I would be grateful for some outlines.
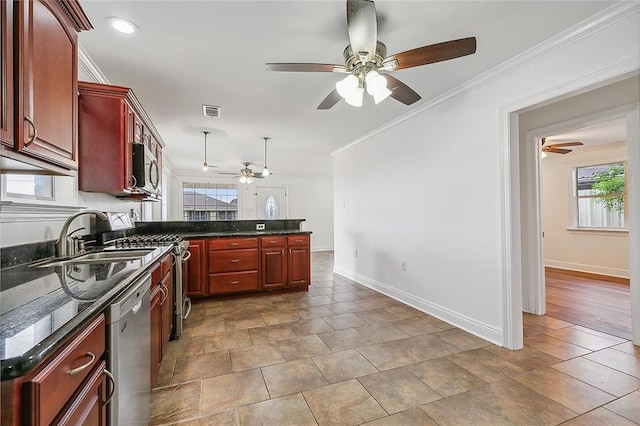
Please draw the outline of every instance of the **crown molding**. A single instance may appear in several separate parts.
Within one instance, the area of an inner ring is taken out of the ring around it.
[[[330,153],[332,157],[338,154],[423,112],[453,101],[470,89],[481,87],[515,72],[582,39],[600,31],[634,14],[640,13],[640,2],[634,1],[622,1],[567,29],[514,57],[459,85],[428,102],[340,147]]]
[[[110,84],[110,83],[106,76],[102,72],[84,48],[80,42],[78,44],[78,65],[80,69],[81,69],[90,76],[94,82],[105,84]]]

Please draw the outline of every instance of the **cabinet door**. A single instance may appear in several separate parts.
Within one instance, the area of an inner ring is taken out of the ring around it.
[[[162,314],[162,300],[164,297],[159,285],[152,288],[151,303],[151,310],[150,314],[151,322],[151,340],[150,338],[151,368],[150,374],[151,378],[151,387],[155,386],[162,357],[162,343],[163,339],[162,326],[163,321]]]
[[[162,305],[162,316],[163,320],[162,325],[162,354],[163,354],[170,339],[173,326],[173,313],[174,309],[173,305],[174,301],[173,280],[173,274],[170,270],[163,278],[160,285],[164,288],[166,295],[165,299]]]
[[[206,240],[189,240],[189,252],[192,254],[188,260],[187,295],[192,296],[202,296],[206,295],[206,287],[208,275],[206,268],[205,244]]]
[[[34,157],[71,169],[77,169],[77,33],[57,2],[38,0],[16,2],[16,44],[19,53],[16,57],[18,70],[18,101],[15,112],[18,125],[16,129],[16,146],[18,150]]]
[[[106,425],[106,413],[107,405],[104,403],[106,399],[105,382],[105,377],[104,372],[106,365],[104,361],[94,371],[94,372],[79,392],[76,398],[71,401],[69,405],[61,415],[54,423],[57,424],[101,426]]]
[[[0,28],[1,34],[0,51],[0,141],[2,145],[13,147],[14,143],[13,120],[13,106],[14,102],[13,95],[13,0],[3,1],[0,3]]]
[[[310,250],[308,246],[295,246],[293,247],[289,247],[288,256],[288,284],[291,286],[308,286],[310,282]]]
[[[269,249],[261,249],[261,268],[262,276],[261,285],[262,289],[279,288],[284,287],[286,283],[286,273],[285,248],[271,248]]]

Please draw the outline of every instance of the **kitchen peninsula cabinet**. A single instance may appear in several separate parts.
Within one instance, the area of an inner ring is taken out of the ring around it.
[[[310,283],[311,274],[310,273],[310,239],[308,235],[296,235],[287,237],[288,253],[288,282],[290,286],[308,286]]]
[[[261,270],[262,274],[261,285],[261,289],[275,289],[285,287],[287,283],[286,238],[282,236],[275,236],[271,237],[261,237],[261,247],[260,251],[261,255]]]
[[[191,255],[187,261],[187,288],[186,292],[188,296],[193,297],[206,296],[205,283],[207,274],[206,269],[206,264],[205,251],[206,241],[202,239],[198,239],[196,240],[189,240],[189,247],[188,249]]]
[[[47,174],[75,175],[78,165],[77,124],[77,98],[78,32],[92,29],[91,23],[76,0],[48,1],[44,0],[22,1],[2,1],[2,146],[0,154],[4,157],[32,166]],[[3,162],[3,169],[11,171],[12,163]]]
[[[106,363],[101,359],[105,351],[106,323],[104,315],[100,315],[79,331],[62,347],[38,368],[29,374],[10,381],[2,381],[2,425],[94,424],[105,425],[108,399],[105,380]],[[114,383],[111,384],[109,393],[114,390]]]
[[[211,295],[259,289],[258,252],[258,238],[222,238],[208,240],[208,294]]]
[[[126,87],[85,82],[79,82],[79,190],[89,192],[99,192],[111,194],[123,198],[146,200],[161,198],[160,188],[161,170],[159,168],[157,186],[150,195],[140,189],[133,173],[133,144],[145,145],[155,159],[157,167],[162,163],[156,159],[162,157],[163,142],[132,90]]]
[[[173,292],[172,255],[170,254],[164,257],[156,268],[152,271],[151,300],[150,316],[151,318],[151,373],[151,385],[154,386],[157,380],[158,373],[165,350],[170,339],[173,325],[172,318],[174,297]]]

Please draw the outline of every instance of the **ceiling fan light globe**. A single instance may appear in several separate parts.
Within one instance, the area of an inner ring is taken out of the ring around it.
[[[542,151],[540,155],[541,159],[545,159],[548,155],[546,152]]]
[[[247,183],[247,177],[245,176],[241,176],[239,180],[239,182],[245,184],[243,183]]]
[[[354,92],[359,89],[359,81],[358,77],[350,73],[348,76],[341,80],[336,83],[336,89],[338,93],[345,99],[349,98],[349,97],[353,96]]]
[[[203,171],[205,171],[205,173],[208,169],[208,164],[205,162],[203,165]]]
[[[350,105],[356,107],[360,107],[362,106],[363,100],[364,88],[360,88],[362,87],[356,89],[352,95],[344,99]]]
[[[252,177],[248,177],[246,180],[246,183],[250,184],[253,183],[254,179]]]
[[[385,87],[384,87],[376,93],[371,94],[373,95],[375,104],[379,104],[380,102],[384,100],[391,95],[391,91]]]
[[[266,177],[270,175],[270,172],[268,168],[266,167],[264,167],[262,173],[262,175]]]

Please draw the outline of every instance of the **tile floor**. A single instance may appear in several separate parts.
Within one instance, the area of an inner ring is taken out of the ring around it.
[[[211,300],[195,304],[181,340],[169,343],[156,387],[153,391],[150,424],[213,425],[403,425],[516,424],[623,425],[640,424],[640,349],[631,342],[552,318],[524,315],[525,349],[514,352],[492,344],[444,322],[344,278],[332,275],[333,261],[332,252],[313,253],[313,283],[306,292],[219,301]]]

